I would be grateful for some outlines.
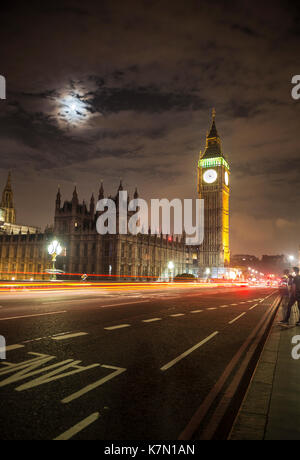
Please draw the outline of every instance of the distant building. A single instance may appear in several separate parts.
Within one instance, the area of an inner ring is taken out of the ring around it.
[[[31,226],[26,225],[16,224],[16,211],[14,206],[14,202],[13,193],[11,182],[11,174],[9,171],[7,182],[2,194],[2,198],[0,208],[0,233],[11,234],[25,234],[29,233],[32,234],[38,232],[39,228]]]
[[[230,263],[232,267],[245,267],[258,268],[260,264],[260,262],[259,258],[253,255],[250,255],[239,254],[232,256],[231,261]]]
[[[36,227],[25,225],[16,224],[16,212],[14,202],[11,180],[11,173],[9,173],[6,185],[3,191],[0,209],[0,279],[10,279],[14,278],[23,279],[28,279],[38,277],[33,273],[41,273],[50,268],[49,259],[46,251],[49,234],[48,232],[43,233]],[[41,279],[48,279],[49,275],[46,274],[37,276]]]
[[[284,269],[289,268],[287,258],[283,255],[263,255],[261,261],[261,269],[265,274],[272,273],[280,275],[283,271]]]

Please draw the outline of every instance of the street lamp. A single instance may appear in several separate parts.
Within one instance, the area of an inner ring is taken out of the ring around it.
[[[209,279],[209,275],[210,277],[211,272],[210,268],[206,268],[205,273],[205,274],[208,282]]]
[[[53,242],[48,245],[48,254],[51,255],[52,261],[52,269],[53,273],[52,280],[56,280],[55,269],[56,271],[55,267],[56,257],[61,254],[62,250],[62,248],[60,244],[57,240],[54,240]]]
[[[173,262],[171,261],[169,261],[168,266],[168,268],[171,272],[171,281],[173,281],[173,271],[174,267],[175,267]]]
[[[289,265],[290,270],[293,266],[293,262],[294,264],[295,259],[294,255],[289,255],[288,257]]]

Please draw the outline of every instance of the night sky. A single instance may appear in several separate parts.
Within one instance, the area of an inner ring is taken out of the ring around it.
[[[212,106],[216,108],[216,121],[224,152],[231,165],[231,253],[269,254],[296,253],[300,240],[300,219],[299,212],[300,190],[299,119],[300,103],[291,98],[291,76],[299,74],[300,14],[293,2],[217,1],[195,1],[100,0],[96,2],[86,1],[2,2],[0,14],[0,72],[7,80],[7,100],[0,102],[0,185],[4,186],[8,170],[12,170],[18,223],[44,226],[53,222],[55,195],[59,183],[64,200],[70,199],[76,182],[80,199],[89,202],[92,191],[97,196],[101,178],[107,194],[115,194],[121,176],[125,187],[132,194],[136,185],[142,197],[149,198],[196,198],[196,168],[200,150],[204,149],[206,132],[210,124]]]

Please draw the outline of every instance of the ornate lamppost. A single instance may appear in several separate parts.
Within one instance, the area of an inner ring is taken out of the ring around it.
[[[173,273],[174,267],[175,267],[173,262],[171,261],[169,261],[168,266],[169,271],[170,269],[171,275],[171,282],[173,282]]]
[[[56,275],[55,273],[56,269],[55,267],[56,257],[61,254],[62,250],[62,248],[60,244],[57,240],[53,240],[48,246],[48,254],[51,255],[52,261],[52,275],[51,279],[54,280],[56,280]]]

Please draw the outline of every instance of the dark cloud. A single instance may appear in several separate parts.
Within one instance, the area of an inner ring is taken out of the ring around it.
[[[246,26],[244,26],[237,24],[233,24],[232,27],[233,30],[236,30],[240,31],[245,34],[251,36],[260,36],[254,30]]]
[[[140,87],[106,88],[104,87],[96,93],[92,102],[93,106],[100,112],[107,113],[125,111],[130,110],[138,112],[146,112],[157,113],[172,110],[188,110],[186,109],[198,110],[207,106],[203,100],[194,94],[174,92],[165,92],[154,86],[145,87],[141,86]]]
[[[96,192],[100,178],[104,178],[107,190],[114,194],[120,175],[128,185],[137,186],[146,197],[156,196],[183,197],[196,196],[196,168],[199,152],[204,146],[212,106],[217,108],[217,125],[225,152],[231,164],[232,252],[292,252],[299,242],[300,220],[295,210],[299,192],[299,143],[298,138],[300,105],[290,98],[291,76],[300,72],[297,66],[300,19],[298,7],[290,1],[251,2],[247,0],[225,1],[150,1],[143,0],[84,2],[71,0],[46,2],[7,2],[1,6],[0,25],[0,73],[7,77],[8,99],[0,102],[0,138],[1,160],[0,180],[5,180],[7,169],[13,169],[18,215],[21,221],[43,225],[53,220],[53,197],[59,180],[68,199],[76,181],[82,198],[88,199],[92,191]],[[71,119],[65,99],[70,97],[80,104],[81,122],[77,124]]]

